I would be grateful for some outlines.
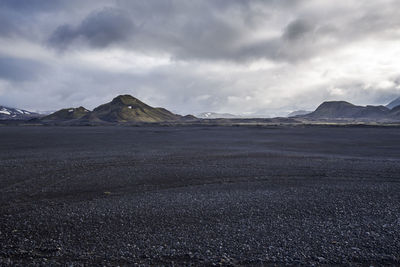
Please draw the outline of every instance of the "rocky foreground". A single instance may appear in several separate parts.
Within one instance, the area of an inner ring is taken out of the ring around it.
[[[0,256],[0,265],[149,265],[328,265],[400,265],[400,130],[394,127],[187,127],[0,127]]]

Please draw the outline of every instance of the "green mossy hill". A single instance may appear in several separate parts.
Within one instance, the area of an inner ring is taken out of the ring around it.
[[[77,108],[72,108],[62,109],[51,114],[42,118],[44,120],[61,120],[59,121],[68,120],[78,119],[82,118],[90,113],[91,112],[82,106]]]
[[[101,105],[96,108],[89,114],[85,118],[89,120],[95,121],[120,122],[152,122],[173,121],[180,120],[181,116],[173,113],[163,108],[154,108],[142,102],[136,98],[129,95],[121,95],[114,98],[111,102]]]

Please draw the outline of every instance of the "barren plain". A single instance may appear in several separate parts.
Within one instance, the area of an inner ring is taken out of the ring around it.
[[[0,130],[0,265],[150,265],[316,265],[400,265],[400,127],[326,126],[273,126],[269,127],[243,126],[232,127],[188,126],[163,127],[159,126],[128,127],[110,126],[103,127],[3,126]]]

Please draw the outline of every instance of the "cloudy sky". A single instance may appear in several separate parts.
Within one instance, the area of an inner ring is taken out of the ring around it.
[[[385,104],[400,94],[400,1],[394,0],[193,0],[0,0],[0,105],[36,110],[54,110],[66,107],[82,105],[90,109],[109,101],[118,94],[131,94],[151,105],[164,107],[181,114],[196,114],[204,111],[227,112],[238,114],[284,115],[289,111],[301,109],[312,110],[324,100],[345,100],[358,104]]]

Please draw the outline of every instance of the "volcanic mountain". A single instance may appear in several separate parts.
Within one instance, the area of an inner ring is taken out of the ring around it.
[[[343,101],[331,101],[322,103],[315,111],[309,114],[300,117],[314,119],[361,119],[374,120],[385,119],[389,118],[390,109],[386,107],[382,106],[359,106]]]
[[[42,120],[46,121],[47,120],[57,120],[61,121],[68,120],[74,120],[79,119],[87,115],[87,114],[91,112],[87,109],[81,106],[82,107],[74,108],[70,108],[62,109],[42,118]]]
[[[122,122],[153,122],[172,121],[179,120],[183,117],[173,113],[163,108],[155,108],[148,105],[142,102],[138,99],[129,95],[119,95],[110,102],[99,106],[86,116],[82,119],[86,119],[90,121]]]

